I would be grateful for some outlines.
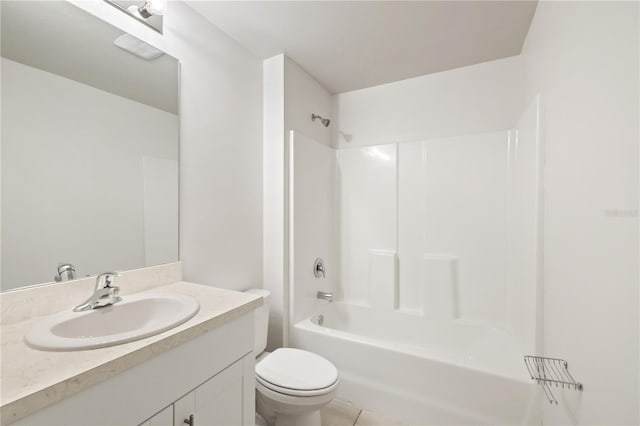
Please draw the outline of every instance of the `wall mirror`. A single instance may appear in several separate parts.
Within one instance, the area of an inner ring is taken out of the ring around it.
[[[1,236],[1,289],[6,290],[58,280],[74,279],[69,269],[61,266],[69,263],[75,267],[75,279],[111,270],[124,270],[178,261],[179,62],[172,57],[65,1],[1,1],[1,9]]]

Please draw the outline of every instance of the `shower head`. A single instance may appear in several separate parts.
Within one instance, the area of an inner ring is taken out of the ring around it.
[[[314,121],[317,119],[319,119],[324,126],[327,127],[330,125],[330,119],[321,117],[320,115],[314,114],[312,113],[311,119]]]

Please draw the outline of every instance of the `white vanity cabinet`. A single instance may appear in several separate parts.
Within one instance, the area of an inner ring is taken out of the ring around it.
[[[172,348],[165,350],[149,359],[108,378],[95,378],[97,384],[17,421],[14,425],[107,426],[123,425],[166,426],[185,426],[184,420],[193,416],[196,426],[241,425],[253,425],[255,420],[255,386],[253,344],[254,323],[252,310],[215,328],[207,330],[199,328],[192,331],[196,336],[188,336],[188,330],[182,342],[171,341]],[[128,356],[129,362],[135,363],[135,356]],[[154,350],[150,346],[140,350]]]
[[[247,397],[253,397],[253,355],[249,354],[228,367],[146,421],[140,426],[178,426],[182,425],[215,426],[246,425],[253,424],[255,417],[252,404],[243,403],[247,392],[252,393]]]

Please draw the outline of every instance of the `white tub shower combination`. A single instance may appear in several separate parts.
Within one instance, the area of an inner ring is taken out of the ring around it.
[[[411,424],[539,424],[541,398],[524,365],[523,355],[535,353],[540,339],[539,273],[541,188],[540,179],[541,156],[537,104],[530,107],[515,129],[435,140],[341,149],[324,146],[296,132],[290,134],[290,344],[325,356],[339,368],[341,380],[338,397]],[[323,279],[315,278],[311,269],[317,256],[324,259],[328,275]],[[317,300],[316,291],[334,292],[334,303]]]

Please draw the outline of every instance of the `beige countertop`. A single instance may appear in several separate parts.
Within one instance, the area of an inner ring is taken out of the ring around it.
[[[154,293],[173,293],[189,295],[199,300],[200,309],[194,317],[179,326],[159,334],[139,340],[119,345],[97,349],[66,352],[52,352],[33,349],[24,342],[24,335],[33,325],[49,315],[35,316],[26,320],[1,326],[1,368],[0,417],[2,425],[8,424],[79,392],[112,376],[128,369],[243,315],[262,305],[262,298],[255,295],[227,290],[182,281],[149,290]]]

